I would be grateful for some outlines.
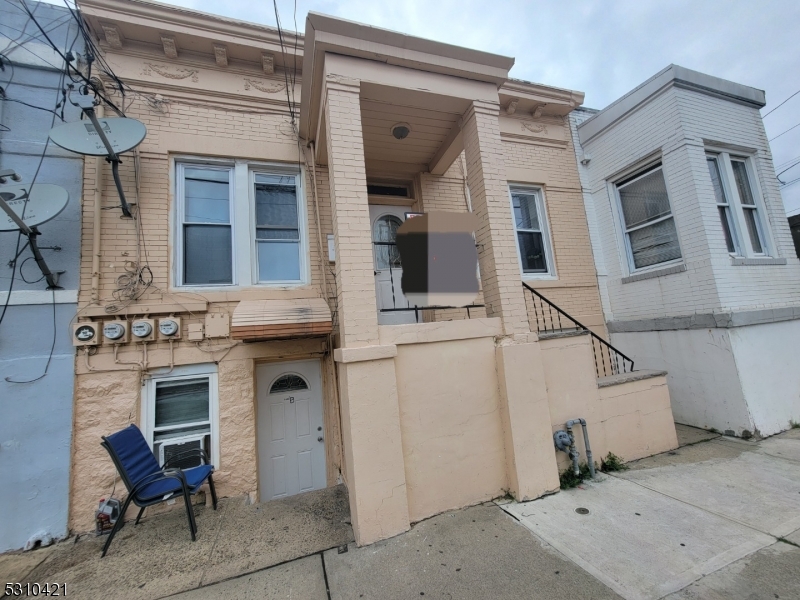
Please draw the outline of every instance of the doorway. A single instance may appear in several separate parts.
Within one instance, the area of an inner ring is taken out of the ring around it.
[[[405,214],[410,208],[401,206],[369,205],[370,213],[373,249],[375,286],[379,325],[405,324],[418,322],[418,315],[403,294],[401,285],[402,271],[399,252],[396,244],[397,230],[405,220]]]
[[[326,468],[323,423],[321,372],[319,360],[258,365],[256,369],[258,406],[257,423],[259,491],[260,501],[266,501],[326,487]]]

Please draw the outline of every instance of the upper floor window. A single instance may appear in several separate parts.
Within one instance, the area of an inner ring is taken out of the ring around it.
[[[550,242],[548,232],[545,213],[540,189],[517,186],[510,186],[510,191],[520,262],[523,275],[549,275],[553,273]]]
[[[678,260],[682,257],[675,224],[670,205],[662,168],[660,164],[615,184],[620,205],[627,252],[631,271]]]
[[[295,285],[307,282],[307,258],[300,175],[293,167],[252,165],[241,161],[202,164],[193,162],[176,163],[177,195],[177,237],[175,263],[175,278],[178,285],[211,287],[218,286],[244,286],[260,284]]]
[[[751,168],[748,158],[732,156],[726,152],[707,154],[707,163],[717,205],[719,209],[721,222],[728,252],[742,256],[762,256],[768,254],[766,230],[758,204],[757,195],[751,174]]]

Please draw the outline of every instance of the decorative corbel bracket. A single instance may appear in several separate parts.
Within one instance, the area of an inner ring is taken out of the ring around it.
[[[228,67],[227,47],[225,45],[217,44],[213,44],[215,59],[217,66],[222,67]]]
[[[265,52],[262,55],[262,67],[265,74],[270,75],[274,74],[274,54]]]
[[[160,37],[162,42],[164,53],[167,58],[176,59],[178,56],[178,51],[176,43],[174,36],[162,34]]]

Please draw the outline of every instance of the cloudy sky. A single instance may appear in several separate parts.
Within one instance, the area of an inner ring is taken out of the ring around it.
[[[765,90],[767,101],[762,116],[800,89],[800,3],[795,0],[728,1],[710,0],[584,0],[541,0],[534,2],[459,0],[396,0],[390,3],[372,0],[297,0],[296,9],[292,1],[278,0],[278,8],[283,28],[294,29],[294,14],[301,33],[305,28],[305,15],[311,10],[431,39],[515,57],[512,77],[583,91],[586,95],[585,106],[602,108],[671,63]],[[800,122],[800,93],[764,119],[778,173],[797,160],[798,165],[779,176],[783,182],[798,182],[782,190],[788,214],[800,212],[800,126],[777,138],[783,132]],[[174,4],[263,24],[276,25],[272,3],[243,0],[170,0]]]

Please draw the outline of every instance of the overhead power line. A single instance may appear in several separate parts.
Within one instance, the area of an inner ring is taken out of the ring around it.
[[[793,126],[777,135],[774,137],[769,139],[768,141],[771,142],[798,127],[800,127],[800,123],[798,123]]]
[[[782,106],[787,102],[797,95],[800,94],[800,90],[798,90],[787,98],[787,99],[780,103],[779,105],[772,109],[761,118],[764,118],[769,115],[773,112]]]

